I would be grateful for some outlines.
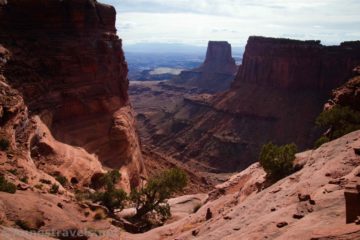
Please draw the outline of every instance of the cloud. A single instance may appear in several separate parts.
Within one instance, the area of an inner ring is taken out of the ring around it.
[[[120,29],[122,30],[120,31],[130,31],[134,29],[136,29],[137,25],[135,22],[125,21],[118,21],[117,28]]]
[[[319,39],[326,43],[338,43],[342,41],[356,39],[360,34],[360,19],[359,15],[360,9],[360,0],[259,0],[255,1],[250,0],[143,0],[101,0],[104,2],[115,6],[118,13],[117,27],[120,35],[126,42],[137,42],[149,40],[160,42],[182,42],[194,44],[205,44],[209,40],[224,40],[233,41],[233,45],[244,45],[249,35],[260,35],[278,37],[290,37],[302,39]]]

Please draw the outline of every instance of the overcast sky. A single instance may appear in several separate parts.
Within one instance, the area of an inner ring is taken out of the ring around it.
[[[98,0],[101,2],[114,5],[117,11],[117,27],[119,36],[123,39],[125,44],[130,44],[142,42],[159,42],[182,43],[197,45],[205,45],[210,40],[227,40],[234,46],[244,46],[249,35],[255,35],[301,39],[313,39],[320,40],[325,44],[337,44],[343,41],[352,40],[360,40],[360,0]]]

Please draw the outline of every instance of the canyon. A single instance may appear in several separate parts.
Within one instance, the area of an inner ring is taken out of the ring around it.
[[[256,161],[262,145],[271,141],[277,144],[295,143],[300,151],[313,146],[320,130],[315,127],[315,119],[323,109],[323,105],[328,98],[331,90],[346,82],[352,73],[352,69],[360,63],[360,42],[346,42],[338,46],[323,46],[317,41],[304,41],[258,37],[250,37],[244,53],[243,62],[231,87],[228,91],[216,94],[193,94],[187,90],[183,92],[184,96],[176,101],[176,108],[159,111],[142,111],[139,124],[144,126],[145,131],[144,135],[151,133],[150,138],[146,138],[145,142],[186,163],[190,164],[195,168],[213,172],[232,172],[244,169]],[[138,99],[133,104],[137,107]],[[141,108],[146,107],[146,101]],[[158,85],[163,88],[166,84]]]
[[[205,61],[198,68],[182,71],[178,77],[168,81],[129,82],[127,65],[121,40],[117,34],[115,8],[92,0],[37,1],[33,0],[0,0],[0,184],[11,183],[15,190],[0,191],[0,239],[44,240],[49,239],[125,239],[129,240],[200,239],[315,239],[319,240],[360,238],[360,213],[357,201],[360,195],[360,131],[354,131],[314,149],[314,141],[326,131],[315,126],[315,119],[322,112],[338,106],[347,107],[360,113],[360,41],[342,43],[338,46],[324,46],[318,41],[305,41],[254,36],[249,37],[241,66],[237,66],[231,52],[231,45],[224,41],[209,41]],[[116,187],[128,193],[135,189],[142,189],[156,173],[171,168],[181,169],[189,178],[187,187],[167,200],[172,215],[162,226],[140,233],[136,226],[127,220],[136,210],[128,198],[126,207],[113,212],[104,204],[86,199],[85,193],[95,193],[99,178],[112,170],[120,174]],[[294,172],[269,185],[266,173],[257,161],[262,145],[270,141],[280,145],[295,142],[299,150],[294,159]],[[71,232],[76,236],[65,236]]]

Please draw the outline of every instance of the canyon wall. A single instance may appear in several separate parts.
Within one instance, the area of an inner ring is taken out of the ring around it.
[[[115,24],[116,14],[114,7],[98,3],[96,0],[57,1],[11,0],[0,3],[0,42],[10,53],[10,58],[7,62],[4,74],[10,85],[18,90],[22,95],[31,115],[39,115],[40,119],[46,125],[57,140],[67,144],[83,148],[89,153],[95,155],[105,166],[120,169],[124,187],[137,186],[141,180],[141,175],[145,175],[138,138],[135,130],[132,110],[128,100],[127,64],[125,60],[121,41],[116,34]]]
[[[345,42],[340,44],[340,46],[325,46],[321,45],[320,41],[303,41],[287,39],[277,39],[261,37],[250,37],[246,46],[242,65],[233,84],[233,88],[240,87],[244,83],[273,86],[277,88],[281,88],[295,90],[307,90],[328,91],[342,84],[348,77],[354,67],[359,63],[360,45],[360,41],[356,42]]]
[[[178,85],[183,85],[187,86],[200,88],[206,92],[218,92],[223,91],[229,89],[230,85],[234,78],[237,68],[235,61],[232,57],[231,46],[228,42],[222,41],[209,41],[205,60],[203,64],[199,67],[191,70],[182,71],[179,76],[175,77],[171,82]]]
[[[166,115],[165,124],[158,120],[148,123],[158,134],[154,136],[153,144],[183,161],[194,164],[199,168],[204,168],[211,171],[234,171],[243,169],[252,163],[256,161],[262,145],[270,141],[279,144],[296,143],[300,150],[312,147],[315,139],[320,135],[314,123],[332,89],[345,82],[351,74],[351,69],[360,63],[360,42],[353,42],[343,43],[339,46],[326,47],[315,41],[304,41],[255,37],[250,37],[245,52],[242,65],[230,90],[224,93],[212,95],[205,94],[199,96],[185,97],[183,104],[171,113]]]

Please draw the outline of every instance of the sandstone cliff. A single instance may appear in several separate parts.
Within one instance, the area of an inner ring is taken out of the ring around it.
[[[90,229],[94,237],[100,231],[112,231],[112,236],[106,239],[118,239],[121,231],[103,218],[108,210],[100,205],[84,201],[81,193],[94,191],[89,188],[95,177],[101,175],[108,167],[119,169],[122,174],[121,185],[126,190],[138,186],[146,175],[132,111],[128,98],[127,65],[124,58],[121,41],[116,35],[115,22],[115,8],[101,4],[94,0],[35,1],[21,0],[0,1],[0,177],[15,185],[16,193],[2,190],[0,194],[0,239],[50,239],[45,236],[38,237],[20,232],[18,228],[29,231],[50,231],[49,234],[59,234]]]
[[[209,41],[207,50],[205,62],[200,67],[187,71],[182,71],[179,76],[175,77],[171,82],[179,85],[183,85],[187,86],[196,87],[208,92],[218,92],[223,91],[228,89],[230,85],[234,78],[237,68],[235,61],[232,57],[231,49],[231,45],[227,42],[221,41]]]
[[[159,115],[149,120],[150,131],[157,133],[153,138],[152,144],[186,162],[201,161],[194,166],[217,171],[234,171],[243,169],[256,161],[261,147],[265,143],[270,141],[280,144],[295,142],[301,150],[312,146],[319,133],[314,123],[332,89],[347,81],[352,69],[360,62],[360,42],[344,43],[339,46],[325,47],[315,41],[304,41],[255,37],[250,37],[244,54],[243,63],[238,72],[237,77],[229,91],[220,94],[185,97],[183,103],[170,113],[165,114],[162,119]]]
[[[329,91],[339,86],[348,79],[352,70],[359,62],[360,46],[360,42],[345,42],[338,46],[322,46],[319,41],[303,41],[287,39],[278,39],[259,37],[250,37],[247,43],[241,67],[234,82],[233,87],[241,87],[243,83],[247,83],[272,86],[278,88],[290,89],[299,91],[306,90],[320,90]]]
[[[10,61],[11,53],[0,44],[0,139],[1,143],[0,156],[0,175],[15,185],[17,190],[15,194],[0,191],[0,239],[38,239],[33,235],[22,233],[17,229],[10,228],[15,226],[35,230],[49,231],[88,228],[99,229],[99,226],[90,222],[96,213],[92,212],[87,205],[80,208],[70,189],[81,189],[90,185],[93,175],[105,172],[97,157],[81,148],[68,145],[54,139],[48,128],[43,122],[38,115],[30,114],[27,106],[19,91],[10,86],[4,75],[4,64]],[[64,176],[68,181],[66,188],[59,183],[57,176]],[[60,186],[56,194],[50,194],[53,185]],[[110,224],[102,222],[102,227],[111,228]],[[39,239],[49,239],[44,236]],[[10,227],[7,231],[4,226]]]
[[[31,116],[38,115],[57,140],[70,145],[80,147],[90,154],[94,154],[106,166],[120,169],[123,176],[123,185],[128,189],[139,184],[141,174],[145,174],[138,140],[134,125],[134,121],[127,93],[128,85],[127,74],[128,70],[124,57],[121,41],[116,34],[115,23],[115,9],[111,6],[98,3],[94,0],[34,1],[23,0],[15,1],[10,0],[0,5],[0,43],[11,52],[4,73],[8,82],[22,94],[25,104],[28,108]],[[29,148],[35,148],[32,144]]]

